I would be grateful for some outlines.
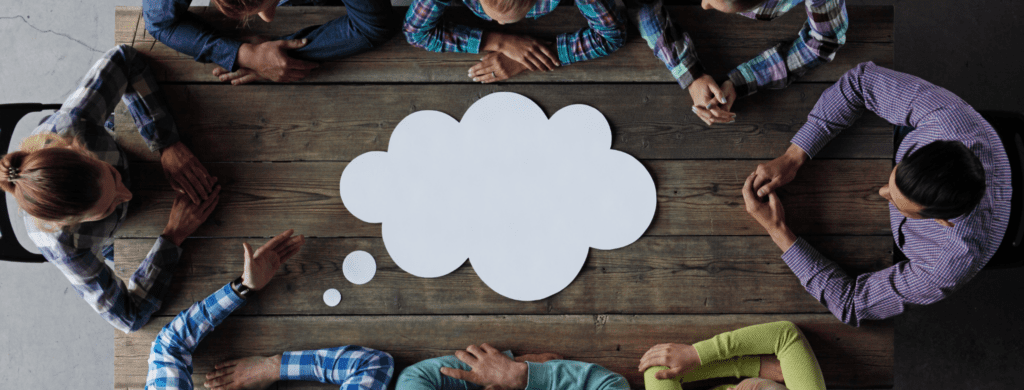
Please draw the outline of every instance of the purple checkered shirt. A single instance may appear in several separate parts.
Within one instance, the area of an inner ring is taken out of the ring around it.
[[[951,92],[914,76],[879,67],[868,61],[849,71],[834,85],[825,91],[808,117],[808,121],[791,141],[812,157],[843,129],[852,125],[867,108],[892,124],[916,128],[901,143],[895,155],[898,164],[908,151],[938,140],[959,140],[978,156],[984,167],[987,190],[979,205],[970,213],[950,220],[955,227],[945,227],[930,219],[907,219],[902,229],[906,241],[901,249],[908,259],[885,269],[852,277],[811,247],[805,240],[799,239],[782,257],[810,294],[826,305],[837,318],[848,324],[859,325],[860,321],[888,318],[902,313],[906,305],[925,305],[941,300],[967,283],[982,269],[1000,245],[1008,225],[1012,187],[1010,165],[1002,143],[992,127],[969,105]],[[890,204],[889,211],[894,240],[898,235],[904,216]]]

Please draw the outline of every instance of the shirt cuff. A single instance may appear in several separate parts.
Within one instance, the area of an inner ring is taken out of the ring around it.
[[[469,53],[475,54],[479,54],[484,32],[482,29],[476,28],[471,28],[468,32],[470,38],[467,43],[466,50]]]
[[[224,39],[221,44],[215,48],[215,62],[220,66],[233,72],[238,70],[241,65],[237,63],[238,52],[243,42],[228,39]]]
[[[556,48],[561,65],[567,65],[575,62],[570,56],[569,44],[567,36],[569,34],[559,34],[556,39]]]
[[[152,259],[153,265],[166,269],[170,266],[176,264],[179,260],[183,251],[182,248],[176,245],[171,241],[162,236],[159,236],[151,250],[147,256],[147,258]]]
[[[757,90],[756,78],[754,80],[752,73],[749,81],[744,75],[744,71],[739,67],[728,73],[728,77],[733,83],[738,97],[745,97],[754,94]]]
[[[550,388],[550,384],[553,378],[554,374],[549,366],[542,363],[527,362],[528,368],[528,381],[525,390],[542,390]]]
[[[683,90],[687,90],[690,85],[694,82],[696,78],[703,76],[706,72],[703,66],[700,62],[696,62],[693,66],[683,73],[676,78],[677,82]]]
[[[823,268],[820,263],[818,253],[812,246],[799,236],[792,246],[782,255],[782,259],[798,278],[803,286],[807,287],[807,282],[811,275],[817,273],[817,269]]]
[[[310,352],[297,351],[295,352],[283,352],[280,367],[280,380],[307,381],[311,381],[316,382],[320,380],[316,374],[315,369],[319,368],[316,364],[316,356]]]
[[[211,296],[211,297],[215,299],[215,305],[208,305],[207,310],[214,314],[210,317],[221,319],[214,324],[218,324],[231,313],[245,303],[245,299],[236,294],[231,287],[231,283],[230,282]]]

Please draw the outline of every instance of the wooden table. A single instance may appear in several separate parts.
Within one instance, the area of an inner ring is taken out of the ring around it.
[[[183,244],[184,254],[162,309],[139,333],[116,335],[115,388],[143,388],[151,342],[172,317],[241,274],[241,242],[257,245],[289,227],[310,238],[306,245],[265,290],[256,294],[200,345],[194,361],[196,383],[221,359],[356,344],[391,352],[401,368],[482,341],[519,353],[555,351],[573,359],[597,363],[626,376],[635,388],[643,388],[637,360],[652,345],[664,342],[693,342],[743,326],[778,320],[796,321],[811,340],[830,388],[891,388],[893,381],[893,322],[874,322],[855,329],[839,322],[799,284],[762,228],[745,213],[739,188],[757,164],[782,154],[823,90],[857,63],[871,60],[884,67],[893,65],[893,9],[889,7],[849,7],[850,33],[835,61],[812,72],[786,90],[761,93],[737,103],[737,123],[709,128],[688,110],[692,102],[633,29],[626,45],[611,56],[544,73],[525,74],[499,85],[471,84],[464,74],[479,55],[432,53],[409,46],[400,34],[376,51],[323,65],[302,83],[229,86],[211,77],[212,64],[201,64],[155,41],[145,30],[139,7],[117,8],[117,42],[132,45],[150,57],[186,143],[223,184],[222,201],[207,223]],[[657,183],[658,208],[653,222],[643,238],[626,248],[610,251],[593,250],[575,281],[561,293],[537,302],[516,302],[494,293],[480,281],[469,264],[437,280],[413,277],[396,266],[383,247],[380,225],[363,223],[344,210],[337,184],[346,162],[367,151],[386,151],[391,131],[408,113],[436,109],[459,119],[476,99],[496,91],[514,91],[535,100],[549,115],[568,104],[589,104],[604,113],[612,127],[615,148],[641,159]],[[852,273],[876,270],[891,265],[891,240],[885,202],[877,193],[891,167],[891,126],[869,114],[831,143],[781,194],[792,229]],[[670,10],[693,37],[705,66],[717,75],[778,42],[792,39],[807,18],[799,8],[770,24],[684,5]],[[165,225],[173,194],[160,172],[157,156],[146,149],[122,106],[117,131],[132,156],[133,203],[116,245],[117,271],[123,278],[133,272]],[[255,33],[280,35],[343,15],[344,8],[284,8],[271,26],[256,20],[250,27]],[[507,28],[549,38],[585,24],[574,7],[562,7],[549,16]],[[343,258],[353,250],[366,250],[377,258],[378,271],[372,282],[358,287],[347,282],[340,271]],[[192,8],[194,13],[227,30],[238,26],[212,9]],[[343,301],[336,307],[325,306],[320,295],[330,287],[342,291]],[[314,383],[282,382],[278,388],[332,388]],[[450,11],[472,20],[465,8]]]

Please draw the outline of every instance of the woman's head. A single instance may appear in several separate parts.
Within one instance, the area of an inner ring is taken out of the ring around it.
[[[702,0],[702,7],[706,10],[714,9],[726,13],[735,13],[748,11],[758,6],[766,0]]]
[[[131,194],[123,184],[119,173],[113,166],[98,159],[76,139],[66,139],[53,134],[41,134],[25,139],[20,151],[10,153],[0,158],[0,188],[12,194],[22,209],[37,219],[63,226],[106,218],[112,213],[117,205],[131,199]]]
[[[538,0],[481,0],[481,6],[485,13],[495,21],[502,25],[514,23],[523,19]]]
[[[257,15],[266,22],[270,22],[273,20],[278,2],[277,0],[211,0],[211,4],[218,8],[224,15],[232,19],[245,20],[254,15]]]

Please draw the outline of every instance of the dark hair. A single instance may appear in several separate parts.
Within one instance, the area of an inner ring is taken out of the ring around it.
[[[96,157],[77,139],[67,139],[50,133],[30,137],[23,142],[21,150],[4,155],[0,160],[0,188],[12,194],[22,209],[32,216],[43,221],[65,225],[78,223],[87,211],[96,205],[102,194],[100,183],[102,171],[97,168]]]
[[[263,5],[265,0],[211,0],[211,3],[217,7],[224,15],[230,18],[240,20],[244,20]]]
[[[765,2],[765,0],[727,0],[727,2],[743,10],[742,12],[748,11],[756,7]]]
[[[976,155],[961,142],[940,140],[928,144],[905,156],[896,169],[895,185],[909,200],[925,207],[919,213],[922,217],[938,219],[951,219],[971,212],[980,202],[985,193],[986,187],[983,165]]]

